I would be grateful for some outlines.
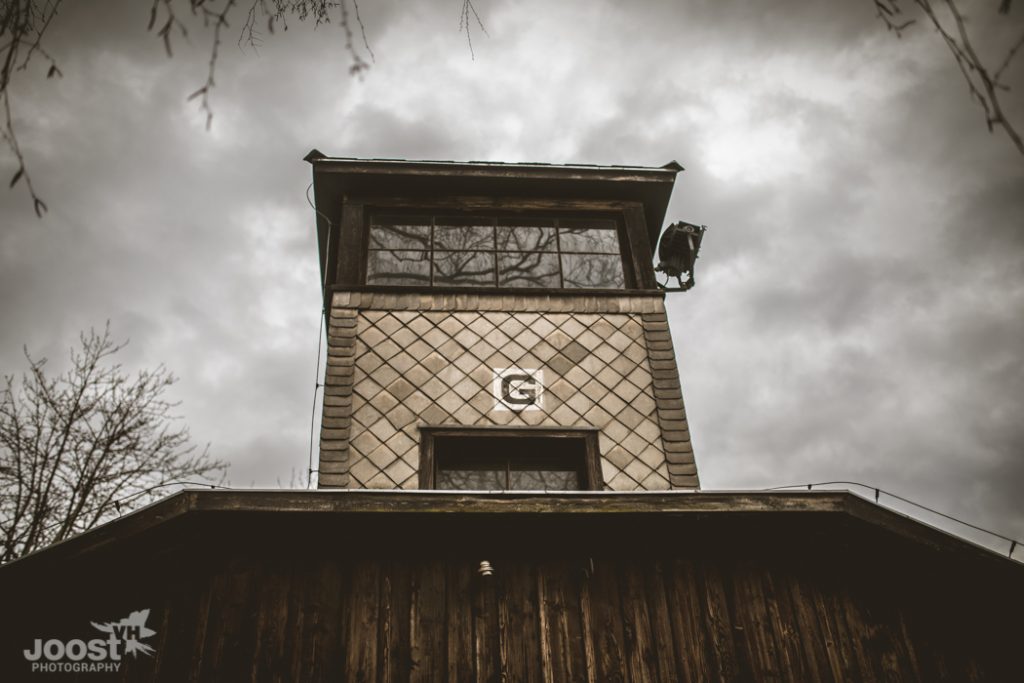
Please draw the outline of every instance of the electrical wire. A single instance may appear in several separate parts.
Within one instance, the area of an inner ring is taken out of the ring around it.
[[[82,512],[86,517],[100,511],[104,508],[111,507],[117,512],[118,518],[122,516],[122,504],[157,490],[173,486],[192,486],[223,490],[245,490],[237,488],[213,483],[179,480],[181,481],[163,482]],[[316,373],[310,431],[310,438],[306,488],[310,489],[313,473],[318,471],[312,467],[312,457],[317,393],[322,386],[320,382],[320,362],[322,351],[324,325],[326,314],[326,308],[322,306],[318,332],[318,339]],[[326,297],[327,260],[329,256],[330,240],[333,225],[330,218],[317,209],[310,198],[309,193],[314,183],[307,185],[305,194],[307,201],[317,214],[323,218],[328,225],[324,265],[324,275],[321,288],[322,300]],[[66,519],[43,527],[44,531],[63,525]]]
[[[1015,550],[1018,546],[1024,546],[1024,542],[978,526],[875,486],[853,481],[830,481],[813,483],[786,485],[766,488],[761,491],[776,491],[795,488],[804,488],[810,491],[816,486],[832,486],[837,485],[858,486],[875,492],[875,503],[881,506],[879,502],[880,493],[952,521],[1010,543],[1007,557],[1012,558]],[[125,502],[160,489],[172,486],[193,486],[217,490],[244,491],[253,489],[202,482],[179,480],[168,482],[163,482],[112,501],[106,505],[112,505],[118,513],[118,517],[107,521],[113,521],[121,517],[121,504]],[[635,495],[639,493],[659,494],[663,496],[664,491],[617,492],[605,491],[600,493],[604,495]],[[430,491],[399,491],[394,493],[429,494],[449,494],[452,492]],[[344,493],[378,493],[378,491],[345,490]],[[562,495],[577,493],[587,496],[596,492],[558,492]],[[42,528],[48,530],[65,523],[60,521]],[[102,508],[96,507],[89,510],[84,514],[92,514]],[[694,492],[686,491],[686,495],[701,495],[699,491]]]
[[[321,297],[322,307],[319,323],[316,368],[311,413],[306,489],[311,488],[313,473],[319,473],[318,469],[313,469],[313,452],[317,399],[318,392],[324,386],[320,381],[320,367],[326,315],[327,280],[330,251],[331,235],[333,231],[333,224],[329,217],[317,208],[309,195],[310,190],[313,186],[312,181],[306,188],[305,195],[308,203],[317,215],[323,218],[327,225],[326,241],[322,268]]]
[[[1014,551],[1018,545],[1024,545],[1020,540],[1009,537],[965,521],[927,506],[875,486],[854,481],[830,481],[824,482],[778,486],[762,489],[766,491],[770,491],[794,488],[805,488],[809,490],[816,486],[846,485],[857,486],[874,491],[874,502],[880,505],[879,498],[882,493],[890,497],[913,506],[975,530],[985,533],[1010,543],[1008,557],[1012,557]]]
[[[312,476],[314,472],[313,463],[313,449],[315,425],[317,398],[318,392],[323,385],[320,382],[320,362],[322,351],[323,331],[325,316],[325,311],[321,311],[318,335],[317,357],[310,423],[309,450],[306,487],[307,491],[311,486],[312,480]]]

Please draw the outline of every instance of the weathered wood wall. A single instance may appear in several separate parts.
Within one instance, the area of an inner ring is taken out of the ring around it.
[[[183,515],[136,536],[124,525],[81,552],[74,547],[0,570],[2,680],[38,680],[20,654],[36,638],[96,638],[89,622],[117,621],[135,610],[149,609],[154,656],[129,657],[117,676],[58,674],[53,680],[386,682],[475,681],[602,682],[763,681],[1021,681],[1020,645],[1024,642],[1024,573],[1015,562],[908,538],[862,521],[814,513],[622,514],[609,511],[622,500],[610,498],[590,514],[477,514],[455,511],[472,500],[406,497],[395,502],[438,507],[434,513],[254,513],[242,511]],[[495,575],[483,578],[476,571],[484,558],[494,565]],[[321,493],[309,503],[341,504]],[[715,496],[693,494],[696,505]]]
[[[153,591],[119,610],[110,601],[70,612],[92,620],[124,617],[131,608],[150,607],[156,657],[126,661],[121,680],[384,681],[772,681],[936,681],[1013,680],[1011,633],[1021,634],[1020,623],[1003,633],[986,616],[986,611],[959,604],[952,594],[931,602],[872,579],[865,583],[838,568],[743,559],[722,560],[681,557],[543,559],[491,558],[497,572],[491,578],[478,576],[474,559],[360,559],[337,556],[333,558],[220,558],[207,574],[185,571],[179,583],[164,584],[160,604],[152,604]]]

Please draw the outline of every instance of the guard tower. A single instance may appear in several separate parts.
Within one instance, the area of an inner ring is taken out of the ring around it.
[[[515,490],[644,490],[697,489],[699,484],[664,306],[664,293],[657,285],[651,259],[679,166],[642,167],[442,162],[329,158],[314,149],[305,159],[312,163],[328,346],[319,465],[320,488]]]

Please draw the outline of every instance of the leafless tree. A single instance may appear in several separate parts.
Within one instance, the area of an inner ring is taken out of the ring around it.
[[[53,378],[46,373],[46,359],[35,359],[25,350],[29,370],[16,382],[14,376],[6,376],[0,399],[0,562],[5,562],[81,532],[159,496],[168,483],[223,476],[225,465],[191,445],[189,431],[173,413],[176,406],[163,395],[177,379],[162,366],[130,375],[110,359],[125,345],[113,342],[108,326],[102,334],[92,331],[80,335],[80,347],[71,351],[69,369]]]

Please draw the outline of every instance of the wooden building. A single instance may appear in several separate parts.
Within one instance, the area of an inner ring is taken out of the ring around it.
[[[678,167],[638,168],[330,159],[313,152],[317,219],[328,333],[318,491],[185,491],[99,528],[0,568],[4,634],[0,665],[5,680],[308,681],[1013,681],[1023,677],[1017,649],[1024,640],[1024,566],[844,492],[700,492],[664,305],[650,264]],[[74,670],[91,661],[73,639],[121,638],[117,671]]]

